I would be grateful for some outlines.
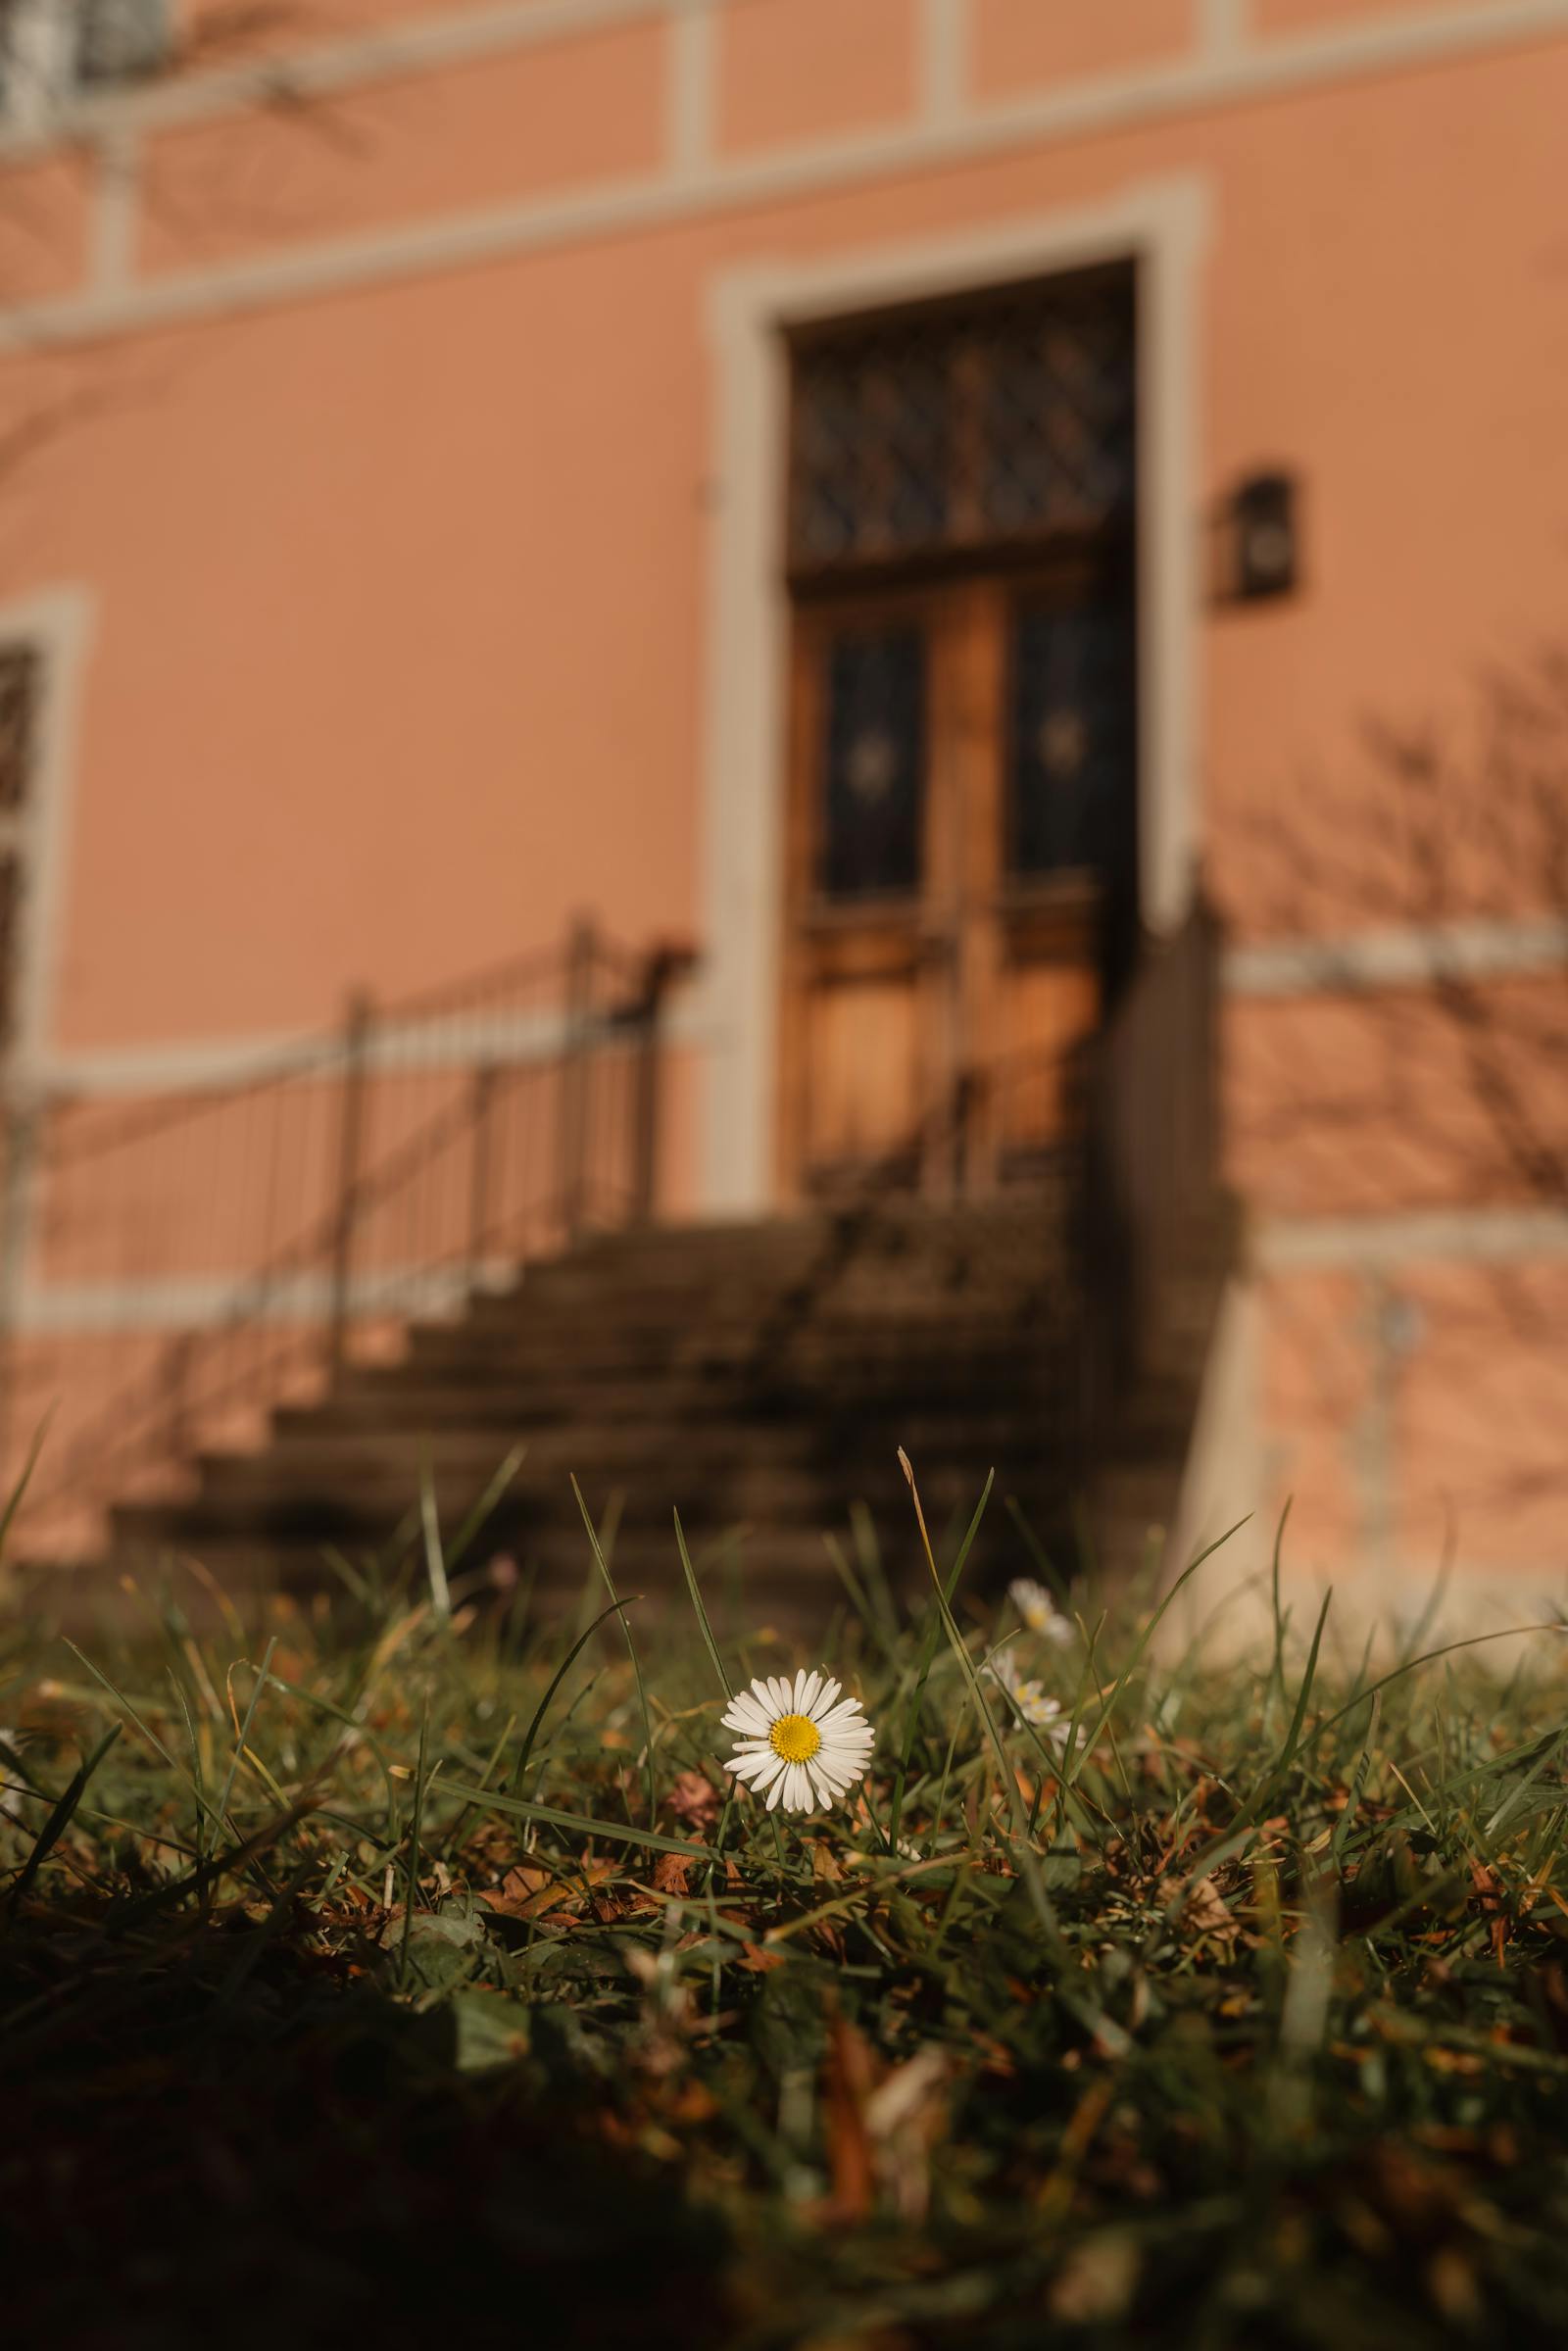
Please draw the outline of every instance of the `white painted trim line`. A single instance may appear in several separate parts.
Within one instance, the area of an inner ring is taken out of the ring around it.
[[[1231,61],[1239,54],[1248,41],[1250,29],[1248,23],[1249,0],[1202,0],[1200,29],[1203,52],[1213,61]]]
[[[96,291],[112,294],[129,285],[134,275],[140,220],[140,148],[134,134],[127,130],[109,134],[99,143],[91,216],[90,284]]]
[[[203,122],[239,109],[342,92],[362,85],[594,34],[642,21],[670,20],[726,0],[493,0],[493,4],[438,15],[232,66],[173,74],[161,81],[75,95],[44,121],[0,130],[0,163],[127,126],[152,131]],[[1214,42],[1213,29],[1245,28],[1245,0],[1205,0],[1208,40],[1197,58],[1155,71],[1105,76],[1085,91],[1102,102],[1115,92],[1145,90],[1152,79],[1178,79],[1184,104],[1204,104],[1236,95],[1238,67],[1269,88],[1289,88],[1334,76],[1498,46],[1559,30],[1568,20],[1568,0],[1473,0],[1469,9],[1452,5],[1293,35]]]
[[[1560,971],[1568,962],[1568,915],[1530,919],[1484,919],[1376,931],[1326,940],[1295,939],[1232,947],[1226,954],[1224,974],[1227,991],[1240,997],[1288,997],[1426,985],[1446,979],[1484,980]]]
[[[173,1041],[155,1046],[41,1053],[16,1071],[15,1087],[28,1099],[105,1100],[235,1091],[255,1083],[310,1083],[318,1062],[322,1083],[336,1083],[340,1074],[339,1040],[332,1031]],[[366,1062],[371,1073],[415,1075],[486,1063],[513,1068],[557,1058],[569,1039],[565,1011],[555,1008],[463,1021],[433,1019],[372,1026]],[[672,1046],[701,1045],[710,1034],[703,1009],[678,1001],[664,1022],[663,1035]],[[628,1051],[636,1040],[627,1032]]]
[[[147,1281],[26,1287],[22,1294],[16,1328],[24,1337],[73,1339],[216,1330],[235,1321],[242,1302],[244,1327],[324,1325],[332,1308],[332,1287],[329,1275],[315,1271],[282,1277],[267,1288],[226,1275],[167,1276]],[[405,1321],[432,1313],[457,1311],[474,1288],[493,1288],[516,1278],[517,1265],[510,1260],[487,1260],[475,1268],[389,1265],[351,1281],[347,1302],[350,1319]]]
[[[0,350],[51,347],[260,310],[345,289],[389,284],[587,239],[645,233],[678,220],[865,183],[896,172],[969,161],[1317,86],[1358,74],[1435,63],[1568,32],[1568,0],[1497,0],[1483,13],[1404,16],[1371,26],[1253,44],[1233,59],[1193,58],[1039,93],[950,122],[920,122],[815,143],[796,153],[716,163],[683,180],[660,171],[506,206],[323,241],[308,249],[185,271],[111,294],[98,291],[58,297],[0,313]],[[555,14],[551,0],[535,0],[528,21]],[[668,7],[697,5],[699,0],[662,0]],[[565,0],[575,10],[591,0]]]
[[[498,0],[491,4],[430,14],[418,19],[228,65],[168,73],[165,77],[73,93],[43,119],[0,128],[0,162],[128,128],[149,133],[183,127],[236,112],[333,96],[427,72],[476,63],[511,52],[567,43],[641,23],[674,19],[724,0]]]
[[[705,754],[705,960],[691,1011],[710,1037],[701,1196],[708,1214],[751,1216],[773,1204],[787,615],[780,526],[784,498],[786,375],[781,328],[793,323],[1120,259],[1140,269],[1140,689],[1147,720],[1140,779],[1144,917],[1156,929],[1178,920],[1188,901],[1198,832],[1195,755],[1199,541],[1197,512],[1196,280],[1209,211],[1202,179],[1190,175],[1130,186],[1105,204],[999,224],[956,238],[903,243],[802,265],[758,267],[720,276],[710,293],[715,367],[714,522],[709,551]]]
[[[713,148],[714,78],[713,16],[711,5],[689,6],[672,24],[668,47],[668,152],[670,171],[676,179],[689,180],[701,175],[710,164]]]
[[[928,123],[949,124],[962,117],[968,101],[968,56],[969,24],[967,0],[922,0],[920,34],[921,117]]]
[[[1257,1219],[1250,1236],[1250,1257],[1258,1270],[1269,1275],[1310,1271],[1380,1271],[1419,1262],[1500,1264],[1568,1258],[1568,1209],[1462,1207],[1355,1217]]]

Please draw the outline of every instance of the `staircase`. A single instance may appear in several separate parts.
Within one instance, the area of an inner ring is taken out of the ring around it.
[[[400,1362],[345,1369],[320,1403],[279,1411],[262,1450],[202,1454],[185,1498],[115,1511],[115,1551],[123,1560],[188,1551],[228,1586],[319,1583],[323,1544],[355,1560],[416,1535],[422,1462],[429,1465],[441,1526],[459,1528],[514,1446],[527,1448],[474,1556],[511,1555],[546,1592],[577,1588],[592,1560],[570,1481],[575,1474],[595,1522],[617,1520],[613,1564],[621,1590],[659,1593],[681,1585],[670,1515],[677,1507],[694,1552],[744,1560],[749,1602],[783,1610],[834,1588],[823,1536],[837,1535],[853,1558],[850,1505],[863,1503],[887,1568],[903,1583],[925,1573],[896,1448],[912,1456],[933,1538],[953,1537],[995,1469],[996,1489],[975,1570],[1025,1573],[1030,1553],[1004,1503],[1011,1495],[1040,1539],[1069,1570],[1087,1543],[1104,1567],[1131,1567],[1174,1506],[1224,1251],[1217,1231],[1193,1249],[1158,1350],[1125,1397],[1113,1445],[1089,1468],[1084,1420],[1081,1274],[1067,1160],[1026,1189],[985,1204],[886,1200],[857,1211],[740,1226],[652,1228],[594,1239],[532,1270],[508,1294],[473,1298],[459,1318],[415,1325]]]
[[[944,1147],[951,1198],[925,1199],[901,1188],[920,1150],[866,1173],[838,1206],[746,1225],[662,1227],[651,1220],[658,1102],[658,1013],[666,957],[635,970],[577,946],[566,958],[566,1049],[552,1061],[505,1059],[527,1037],[514,990],[479,1032],[471,997],[349,1035],[333,1059],[317,1053],[238,1105],[282,1135],[325,1068],[340,1095],[336,1186],[312,1195],[287,1249],[265,1258],[220,1326],[170,1347],[153,1390],[117,1397],[67,1457],[61,1482],[76,1499],[95,1478],[112,1572],[184,1553],[229,1590],[321,1587],[328,1547],[355,1563],[417,1545],[426,1471],[446,1535],[462,1527],[514,1450],[522,1459],[465,1565],[510,1556],[546,1592],[577,1588],[592,1565],[571,1478],[598,1525],[615,1525],[614,1569],[623,1590],[680,1592],[670,1514],[678,1509],[694,1549],[744,1568],[748,1605],[816,1608],[833,1582],[824,1537],[876,1548],[896,1582],[925,1575],[897,1448],[913,1459],[933,1540],[953,1543],[994,1469],[997,1489],[971,1573],[1017,1574],[1031,1558],[1008,1498],[1057,1564],[1121,1574],[1148,1559],[1151,1531],[1171,1525],[1236,1221],[1217,1175],[1214,1104],[1216,929],[1200,903],[1177,936],[1150,948],[1078,1071],[1075,1115],[1053,1152],[986,1192],[966,1191],[960,1122],[921,1132]],[[188,1164],[206,1113],[134,1126],[110,1167],[157,1151],[133,1205],[166,1198],[171,1157]],[[325,1324],[303,1326],[310,1385],[273,1346],[268,1303],[309,1294],[330,1300]],[[396,1360],[365,1361],[360,1333],[391,1325],[402,1335]],[[266,1436],[243,1451],[221,1414],[239,1398]],[[1001,1063],[965,1081],[997,1103],[1014,1073]],[[364,1142],[372,1115],[395,1144],[377,1159]]]

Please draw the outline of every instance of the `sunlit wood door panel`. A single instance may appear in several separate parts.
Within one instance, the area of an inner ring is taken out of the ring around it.
[[[785,1192],[809,1192],[875,1165],[935,1190],[982,1190],[1022,1171],[1055,1143],[1077,1112],[1082,1045],[1101,1019],[1116,954],[1109,923],[1131,889],[1136,724],[1129,600],[1118,582],[1059,567],[1048,573],[985,577],[802,608],[795,622],[785,932],[781,1128]]]

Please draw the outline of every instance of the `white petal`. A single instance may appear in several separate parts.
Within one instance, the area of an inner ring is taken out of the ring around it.
[[[774,1677],[768,1684],[769,1700],[774,1718],[791,1710],[791,1685],[786,1677]]]
[[[730,1708],[721,1718],[726,1727],[760,1736],[765,1736],[768,1726],[768,1717],[760,1703],[745,1692],[735,1698]]]
[[[820,1722],[830,1710],[840,1694],[842,1685],[835,1680],[827,1679],[815,1699],[808,1710],[813,1720]]]
[[[800,1700],[800,1710],[810,1719],[816,1699],[821,1688],[823,1678],[819,1670],[814,1670],[807,1677]]]
[[[868,1728],[859,1731],[846,1730],[823,1735],[822,1745],[829,1750],[858,1753],[869,1752],[874,1742],[874,1736]]]
[[[827,1713],[816,1718],[817,1726],[825,1735],[832,1729],[841,1725],[863,1719],[863,1710],[858,1699],[851,1698],[843,1701]]]
[[[797,1763],[790,1766],[791,1790],[786,1800],[793,1811],[808,1812],[812,1806],[812,1795],[808,1776],[803,1765]]]
[[[768,1758],[764,1753],[748,1757],[734,1759],[728,1767],[735,1777],[750,1785],[764,1768]]]
[[[767,1798],[766,1809],[770,1812],[776,1807],[787,1787],[788,1773],[787,1768],[782,1770],[773,1780]]]
[[[839,1791],[831,1778],[814,1765],[808,1771],[818,1805],[825,1809],[830,1809]]]
[[[806,1669],[800,1669],[797,1673],[791,1690],[791,1706],[794,1711],[805,1711],[805,1693],[808,1678]]]
[[[782,1758],[770,1752],[751,1782],[754,1791],[759,1792],[765,1790],[785,1768]]]

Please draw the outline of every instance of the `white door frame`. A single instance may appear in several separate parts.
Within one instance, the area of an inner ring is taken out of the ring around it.
[[[680,1025],[707,1060],[698,1199],[710,1216],[762,1214],[775,1202],[776,1062],[780,977],[788,604],[784,576],[787,359],[781,330],[801,322],[1122,259],[1138,263],[1139,478],[1140,901],[1144,922],[1157,932],[1178,921],[1190,896],[1197,833],[1198,619],[1200,609],[1197,305],[1208,208],[1200,174],[1135,183],[1101,204],[1004,222],[960,237],[908,242],[794,265],[769,263],[724,273],[710,287],[710,322],[715,356],[711,533],[708,562],[702,980]]]

